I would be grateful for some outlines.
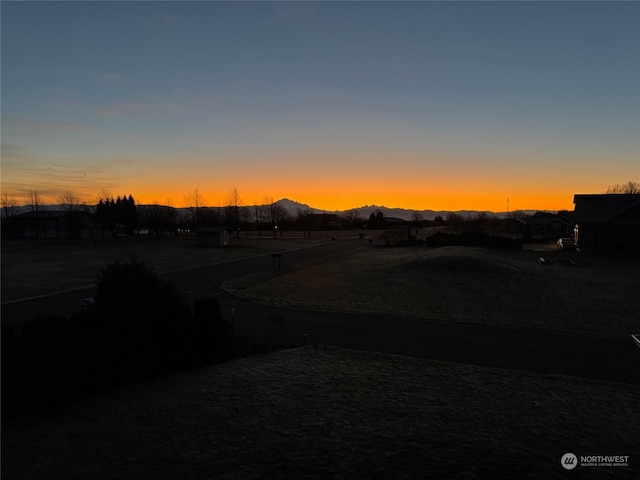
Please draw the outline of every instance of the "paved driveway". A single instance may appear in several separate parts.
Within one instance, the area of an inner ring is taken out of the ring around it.
[[[408,355],[446,361],[451,361],[541,373],[577,376],[592,379],[640,384],[640,351],[631,340],[608,339],[583,335],[569,335],[488,327],[437,324],[426,319],[407,319],[384,316],[360,315],[273,307],[249,302],[222,291],[221,285],[223,281],[274,268],[271,254],[258,257],[196,268],[164,275],[165,279],[176,283],[189,298],[216,296],[224,313],[229,319],[233,308],[236,334],[257,343],[276,342],[280,344],[297,345],[312,343]],[[93,296],[93,289],[86,289],[2,305],[2,320],[16,324],[38,313],[54,313],[68,315],[76,311],[81,299]],[[286,252],[281,257],[281,269],[286,270],[311,261],[321,261],[331,256],[347,255],[357,250],[370,247],[358,240],[341,240],[327,245]]]

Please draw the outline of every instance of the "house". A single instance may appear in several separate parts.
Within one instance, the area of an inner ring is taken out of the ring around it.
[[[536,241],[545,241],[556,240],[561,237],[571,235],[572,222],[570,219],[551,214],[537,214],[526,219],[525,234],[525,238]]]
[[[505,229],[506,233],[515,235],[517,234],[524,235],[526,228],[527,224],[525,220],[518,218],[508,218],[505,223]]]
[[[613,249],[620,250],[628,248],[640,248],[640,195],[636,194],[575,194],[574,199],[575,208],[574,217],[576,224],[574,228],[574,239],[580,249]]]
[[[306,230],[310,231],[314,230],[317,231],[321,231],[334,230],[340,228],[340,223],[337,214],[329,214],[325,213],[319,214],[308,213],[305,217],[305,226]]]
[[[230,241],[230,236],[227,227],[202,226],[198,228],[196,232],[197,246],[202,247],[208,246],[221,247],[229,245]]]
[[[11,234],[19,237],[26,238],[67,239],[94,239],[103,238],[104,234],[103,229],[95,219],[93,215],[87,212],[79,211],[74,212],[45,210],[37,212],[27,212],[11,218]]]

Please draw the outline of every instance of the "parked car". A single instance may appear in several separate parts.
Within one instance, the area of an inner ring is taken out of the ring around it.
[[[574,241],[572,238],[564,237],[557,240],[557,249],[560,250],[575,250],[576,246]]]

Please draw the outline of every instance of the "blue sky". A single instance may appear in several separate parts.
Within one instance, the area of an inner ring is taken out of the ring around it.
[[[70,189],[90,202],[102,190],[133,195],[143,202],[171,200],[177,206],[186,192],[197,188],[214,205],[234,186],[247,203],[286,196],[319,208],[350,208],[373,203],[410,208],[455,208],[500,209],[508,195],[514,208],[570,208],[573,193],[602,193],[610,184],[640,179],[640,3],[629,2],[2,2],[2,189],[20,198],[32,188],[49,198]]]

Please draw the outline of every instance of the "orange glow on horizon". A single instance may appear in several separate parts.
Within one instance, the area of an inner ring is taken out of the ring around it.
[[[551,211],[566,210],[573,211],[573,192],[539,194],[533,193],[524,193],[507,196],[490,193],[475,193],[455,191],[433,193],[414,191],[403,192],[393,191],[374,191],[370,189],[359,191],[329,190],[279,189],[269,192],[261,190],[244,190],[240,187],[236,187],[243,206],[262,204],[286,198],[319,210],[336,211],[350,210],[372,205],[413,210],[455,211],[467,210],[501,212],[521,210],[547,210]],[[196,188],[182,192],[141,192],[133,195],[139,205],[152,203],[167,204],[176,207],[186,207],[185,195]],[[221,192],[198,188],[199,195],[203,198],[206,206],[217,207],[224,206],[231,187]]]
[[[348,185],[335,185],[331,188],[319,187],[305,187],[298,185],[288,189],[286,185],[275,185],[271,190],[258,187],[248,188],[240,183],[236,187],[242,205],[248,206],[276,201],[286,198],[318,210],[335,211],[344,211],[373,205],[410,210],[454,211],[465,210],[501,212],[523,210],[546,210],[550,211],[573,210],[573,195],[579,191],[539,192],[529,191],[498,193],[489,188],[480,189],[475,185],[475,190],[462,188],[448,189],[393,188],[389,185],[376,188],[365,184],[359,188]],[[204,206],[220,207],[226,204],[229,193],[234,187],[207,188],[207,186],[195,186],[191,188],[137,188],[134,184],[130,186],[122,185],[117,189],[106,191],[114,197],[132,195],[137,204],[157,204],[173,206],[177,208],[190,206],[186,200],[190,193],[197,189]],[[101,191],[89,192],[74,191],[80,202],[89,205],[96,205]],[[58,204],[59,194],[45,192],[38,190],[41,204]],[[12,195],[18,205],[30,205],[30,198],[26,192],[21,195]]]

